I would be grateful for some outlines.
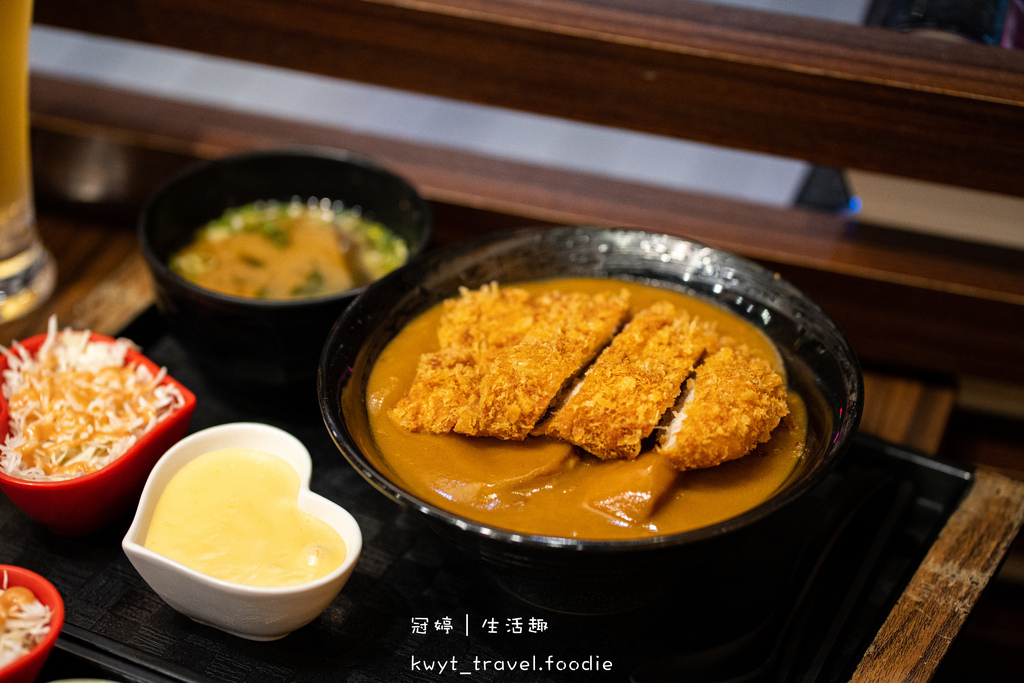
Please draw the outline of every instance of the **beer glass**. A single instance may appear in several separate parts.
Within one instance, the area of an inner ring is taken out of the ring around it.
[[[0,0],[0,323],[20,317],[47,299],[52,292],[56,277],[55,266],[52,257],[41,243],[36,230],[29,147],[28,96],[28,49],[32,12],[32,0]]]

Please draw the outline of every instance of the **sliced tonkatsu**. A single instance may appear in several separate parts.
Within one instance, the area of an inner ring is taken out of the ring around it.
[[[418,363],[414,380],[405,396],[399,400],[389,412],[390,417],[398,424],[410,431],[443,434],[451,431],[464,407],[479,397],[480,370],[472,353],[464,349],[447,348],[423,354]]]
[[[497,354],[481,380],[479,401],[462,412],[453,431],[472,436],[488,436],[512,440],[525,439],[567,384],[573,381],[610,342],[625,321],[629,311],[629,296],[624,290],[616,294],[607,293],[595,294],[550,292],[536,297],[532,302],[537,308],[536,322],[518,343],[506,347]]]
[[[471,352],[478,363],[489,364],[502,349],[519,342],[536,322],[538,307],[525,290],[517,288],[500,288],[497,283],[489,283],[476,290],[460,288],[460,296],[445,300],[437,332],[439,346],[443,349],[458,349]]]
[[[610,341],[628,314],[629,300],[626,292],[594,294],[549,292],[532,298],[523,290],[489,284],[477,290],[462,289],[459,297],[445,301],[438,329],[439,350],[422,355],[410,389],[388,414],[399,424],[408,430],[438,434],[452,431],[473,436],[493,436],[504,439],[524,439],[565,384],[571,381]]]
[[[499,288],[494,282],[475,290],[460,288],[460,296],[445,300],[437,331],[439,350],[421,355],[413,382],[408,392],[388,413],[398,424],[411,431],[438,434],[451,432],[462,411],[479,400],[480,380],[498,352],[522,339],[536,320],[534,307],[527,292],[513,288]]]
[[[718,339],[712,327],[665,302],[659,302],[639,312],[600,355],[562,404],[533,433],[551,436],[571,443],[603,459],[634,458],[640,453],[642,443],[653,431],[667,411],[673,406],[694,366],[708,349],[717,347]]]
[[[534,433],[563,440],[602,459],[634,459],[656,438],[655,451],[680,470],[710,467],[741,457],[766,440],[788,411],[785,383],[769,364],[715,331],[714,327],[663,301],[638,312],[626,323],[630,310],[629,293],[549,292],[533,296],[524,290],[488,284],[477,290],[462,289],[458,297],[445,301],[437,331],[439,350],[422,354],[410,389],[388,414],[409,431],[521,440]]]
[[[684,470],[711,467],[746,455],[760,443],[767,442],[772,431],[789,411],[783,379],[764,360],[751,355],[740,349],[725,347],[708,356],[696,370],[657,445],[657,450],[669,458],[678,469]]]

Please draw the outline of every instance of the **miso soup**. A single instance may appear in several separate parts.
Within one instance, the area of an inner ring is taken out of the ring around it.
[[[169,265],[174,272],[197,285],[223,294],[260,299],[294,299],[327,296],[368,284],[405,263],[408,257],[408,248],[405,242],[382,224],[362,216],[359,211],[342,207],[341,202],[312,198],[306,201],[295,198],[289,203],[273,201],[258,202],[227,210],[223,215],[198,229],[192,242],[171,257]]]

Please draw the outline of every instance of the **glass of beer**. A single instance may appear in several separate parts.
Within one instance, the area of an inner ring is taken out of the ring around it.
[[[56,277],[55,266],[52,257],[42,244],[37,233],[33,200],[29,146],[28,83],[29,38],[32,14],[32,0],[0,0],[0,323],[20,317],[47,299],[52,292]]]

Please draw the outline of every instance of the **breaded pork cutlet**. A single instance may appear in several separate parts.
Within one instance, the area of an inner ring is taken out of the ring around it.
[[[437,333],[440,350],[421,355],[414,379],[407,394],[388,412],[392,419],[409,431],[439,434],[450,432],[465,408],[478,402],[480,381],[496,355],[504,348],[519,342],[536,320],[536,309],[525,290],[513,288],[502,289],[494,282],[474,291],[461,287],[459,296],[444,301]]]
[[[649,436],[675,402],[694,366],[708,346],[718,343],[712,328],[667,302],[659,302],[639,312],[600,355],[561,406],[534,430],[535,434],[548,435],[571,443],[603,459],[634,458],[640,453],[642,441]]]
[[[442,315],[438,325],[437,335],[440,348],[468,350],[478,362],[488,365],[501,350],[518,342],[524,337],[536,320],[537,309],[527,291],[517,288],[500,288],[497,283],[489,283],[476,290],[460,287],[460,296],[444,300]]]
[[[446,348],[420,356],[414,380],[407,392],[388,413],[395,422],[409,431],[442,434],[451,432],[464,406],[477,400],[479,395],[480,369],[472,353],[463,349]]]
[[[411,431],[439,434],[454,430],[468,435],[525,438],[512,430],[532,427],[537,420],[521,413],[509,418],[521,401],[542,401],[547,388],[542,381],[531,381],[517,387],[516,377],[544,374],[559,387],[589,361],[617,330],[628,310],[628,295],[565,293],[554,292],[531,298],[524,289],[500,288],[494,282],[476,290],[460,289],[460,296],[445,301],[437,333],[440,350],[422,354],[410,390],[388,413],[398,424]],[[541,407],[528,408],[542,415],[551,399]],[[521,424],[517,427],[510,426],[515,419]]]
[[[553,291],[536,297],[537,315],[533,326],[521,340],[498,353],[482,378],[479,401],[462,412],[454,428],[456,432],[472,436],[489,436],[510,440],[524,440],[566,384],[574,379],[611,340],[626,318],[629,308],[629,293],[624,290],[617,294],[604,293],[592,295],[576,292],[564,293]]]
[[[746,455],[760,443],[767,442],[772,431],[788,412],[784,382],[771,368],[767,362],[743,351],[725,347],[705,359],[688,382],[685,397],[659,441],[657,450],[669,458],[678,469],[683,470],[711,467]]]

